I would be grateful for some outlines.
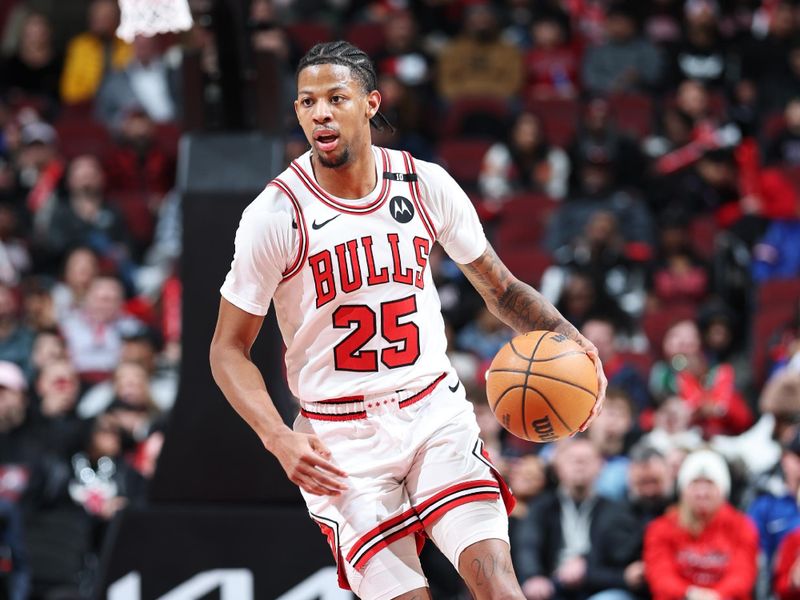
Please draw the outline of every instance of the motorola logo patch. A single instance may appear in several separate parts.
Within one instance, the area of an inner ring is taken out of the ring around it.
[[[414,216],[414,208],[410,200],[401,196],[395,196],[389,200],[389,211],[393,218],[398,222],[402,224],[408,223]]]

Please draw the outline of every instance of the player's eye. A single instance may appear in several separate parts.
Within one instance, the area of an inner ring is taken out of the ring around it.
[[[302,98],[300,102],[302,106],[306,107],[310,107],[313,103],[313,101],[309,98]]]
[[[333,104],[337,104],[343,100],[343,98],[342,97],[338,95],[335,95],[331,97],[331,103]]]

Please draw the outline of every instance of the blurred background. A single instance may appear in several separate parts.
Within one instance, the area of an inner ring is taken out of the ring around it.
[[[445,314],[451,357],[478,415],[487,447],[519,498],[510,524],[515,565],[529,600],[600,600],[800,597],[800,217],[800,2],[787,0],[190,0],[193,29],[125,42],[115,36],[120,16],[116,0],[0,0],[0,599],[145,598],[280,598],[338,598],[330,553],[284,475],[218,393],[207,367],[208,346],[240,211],[308,145],[293,116],[294,69],[313,43],[345,38],[370,53],[377,67],[383,110],[398,132],[374,132],[374,142],[444,165],[469,194],[500,257],[518,277],[534,285],[598,346],[610,383],[606,408],[585,437],[556,445],[529,444],[504,434],[486,406],[482,382],[489,360],[514,333],[490,314],[454,264],[437,248],[430,260]],[[254,353],[283,415],[291,421],[296,407],[283,381],[281,338],[270,316]],[[451,566],[428,544],[422,558],[436,599],[468,598]]]

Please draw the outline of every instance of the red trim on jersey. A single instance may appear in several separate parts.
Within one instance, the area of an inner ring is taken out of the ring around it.
[[[404,536],[422,529],[422,524],[417,517],[414,509],[410,508],[396,516],[380,523],[367,533],[359,538],[348,553],[346,558],[356,569],[360,569],[374,554],[394,541]],[[363,554],[353,563],[353,560],[362,550],[373,542],[377,542],[370,549]],[[388,531],[400,525],[401,527],[385,536]],[[402,525],[405,521],[409,521],[406,525]]]
[[[359,411],[348,413],[335,413],[331,414],[309,411],[305,408],[301,408],[300,413],[307,418],[315,420],[330,421],[342,421],[363,419],[367,416],[365,411]]]
[[[297,256],[289,268],[282,274],[283,278],[282,281],[286,281],[290,279],[299,272],[304,263],[308,253],[308,233],[301,206],[296,197],[285,182],[277,178],[267,185],[273,185],[283,192],[291,202],[294,207],[300,240],[300,245]]]
[[[413,157],[407,151],[402,151],[406,172],[418,176],[413,181],[409,181],[409,186],[411,193],[412,199],[419,213],[425,227],[431,239],[431,243],[436,241],[437,233],[432,221],[423,203],[419,187],[419,178],[414,165]]]
[[[446,377],[447,373],[442,373],[441,375],[425,388],[416,394],[404,400],[400,401],[398,405],[400,408],[404,408],[413,404],[423,399],[429,395],[442,380]]]
[[[454,484],[413,508],[425,526],[430,525],[449,510],[472,501],[486,500],[493,501],[500,497],[500,486],[496,480],[476,480]],[[435,505],[435,507],[429,514],[421,515]]]
[[[382,182],[381,191],[376,200],[367,205],[359,207],[355,207],[343,203],[330,195],[317,183],[313,177],[306,172],[296,159],[290,164],[290,168],[295,172],[301,181],[309,191],[321,201],[329,207],[341,212],[354,215],[367,214],[371,213],[381,207],[387,198],[390,186],[388,180],[383,178],[381,174],[378,175]],[[381,151],[383,168],[380,173],[386,171],[388,167],[388,156],[386,151],[382,148],[377,148]]]

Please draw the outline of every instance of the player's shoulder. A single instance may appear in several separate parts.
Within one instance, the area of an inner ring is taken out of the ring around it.
[[[275,185],[273,180],[249,203],[242,213],[240,224],[240,228],[250,229],[254,231],[266,231],[283,230],[292,227],[294,219],[294,207],[286,193],[279,185]]]
[[[381,149],[388,152],[392,162],[393,170],[397,171],[400,166],[404,172],[412,172],[416,174],[420,183],[427,186],[434,185],[441,182],[448,183],[453,179],[442,166],[436,163],[424,160],[414,157],[410,152],[383,148]]]

